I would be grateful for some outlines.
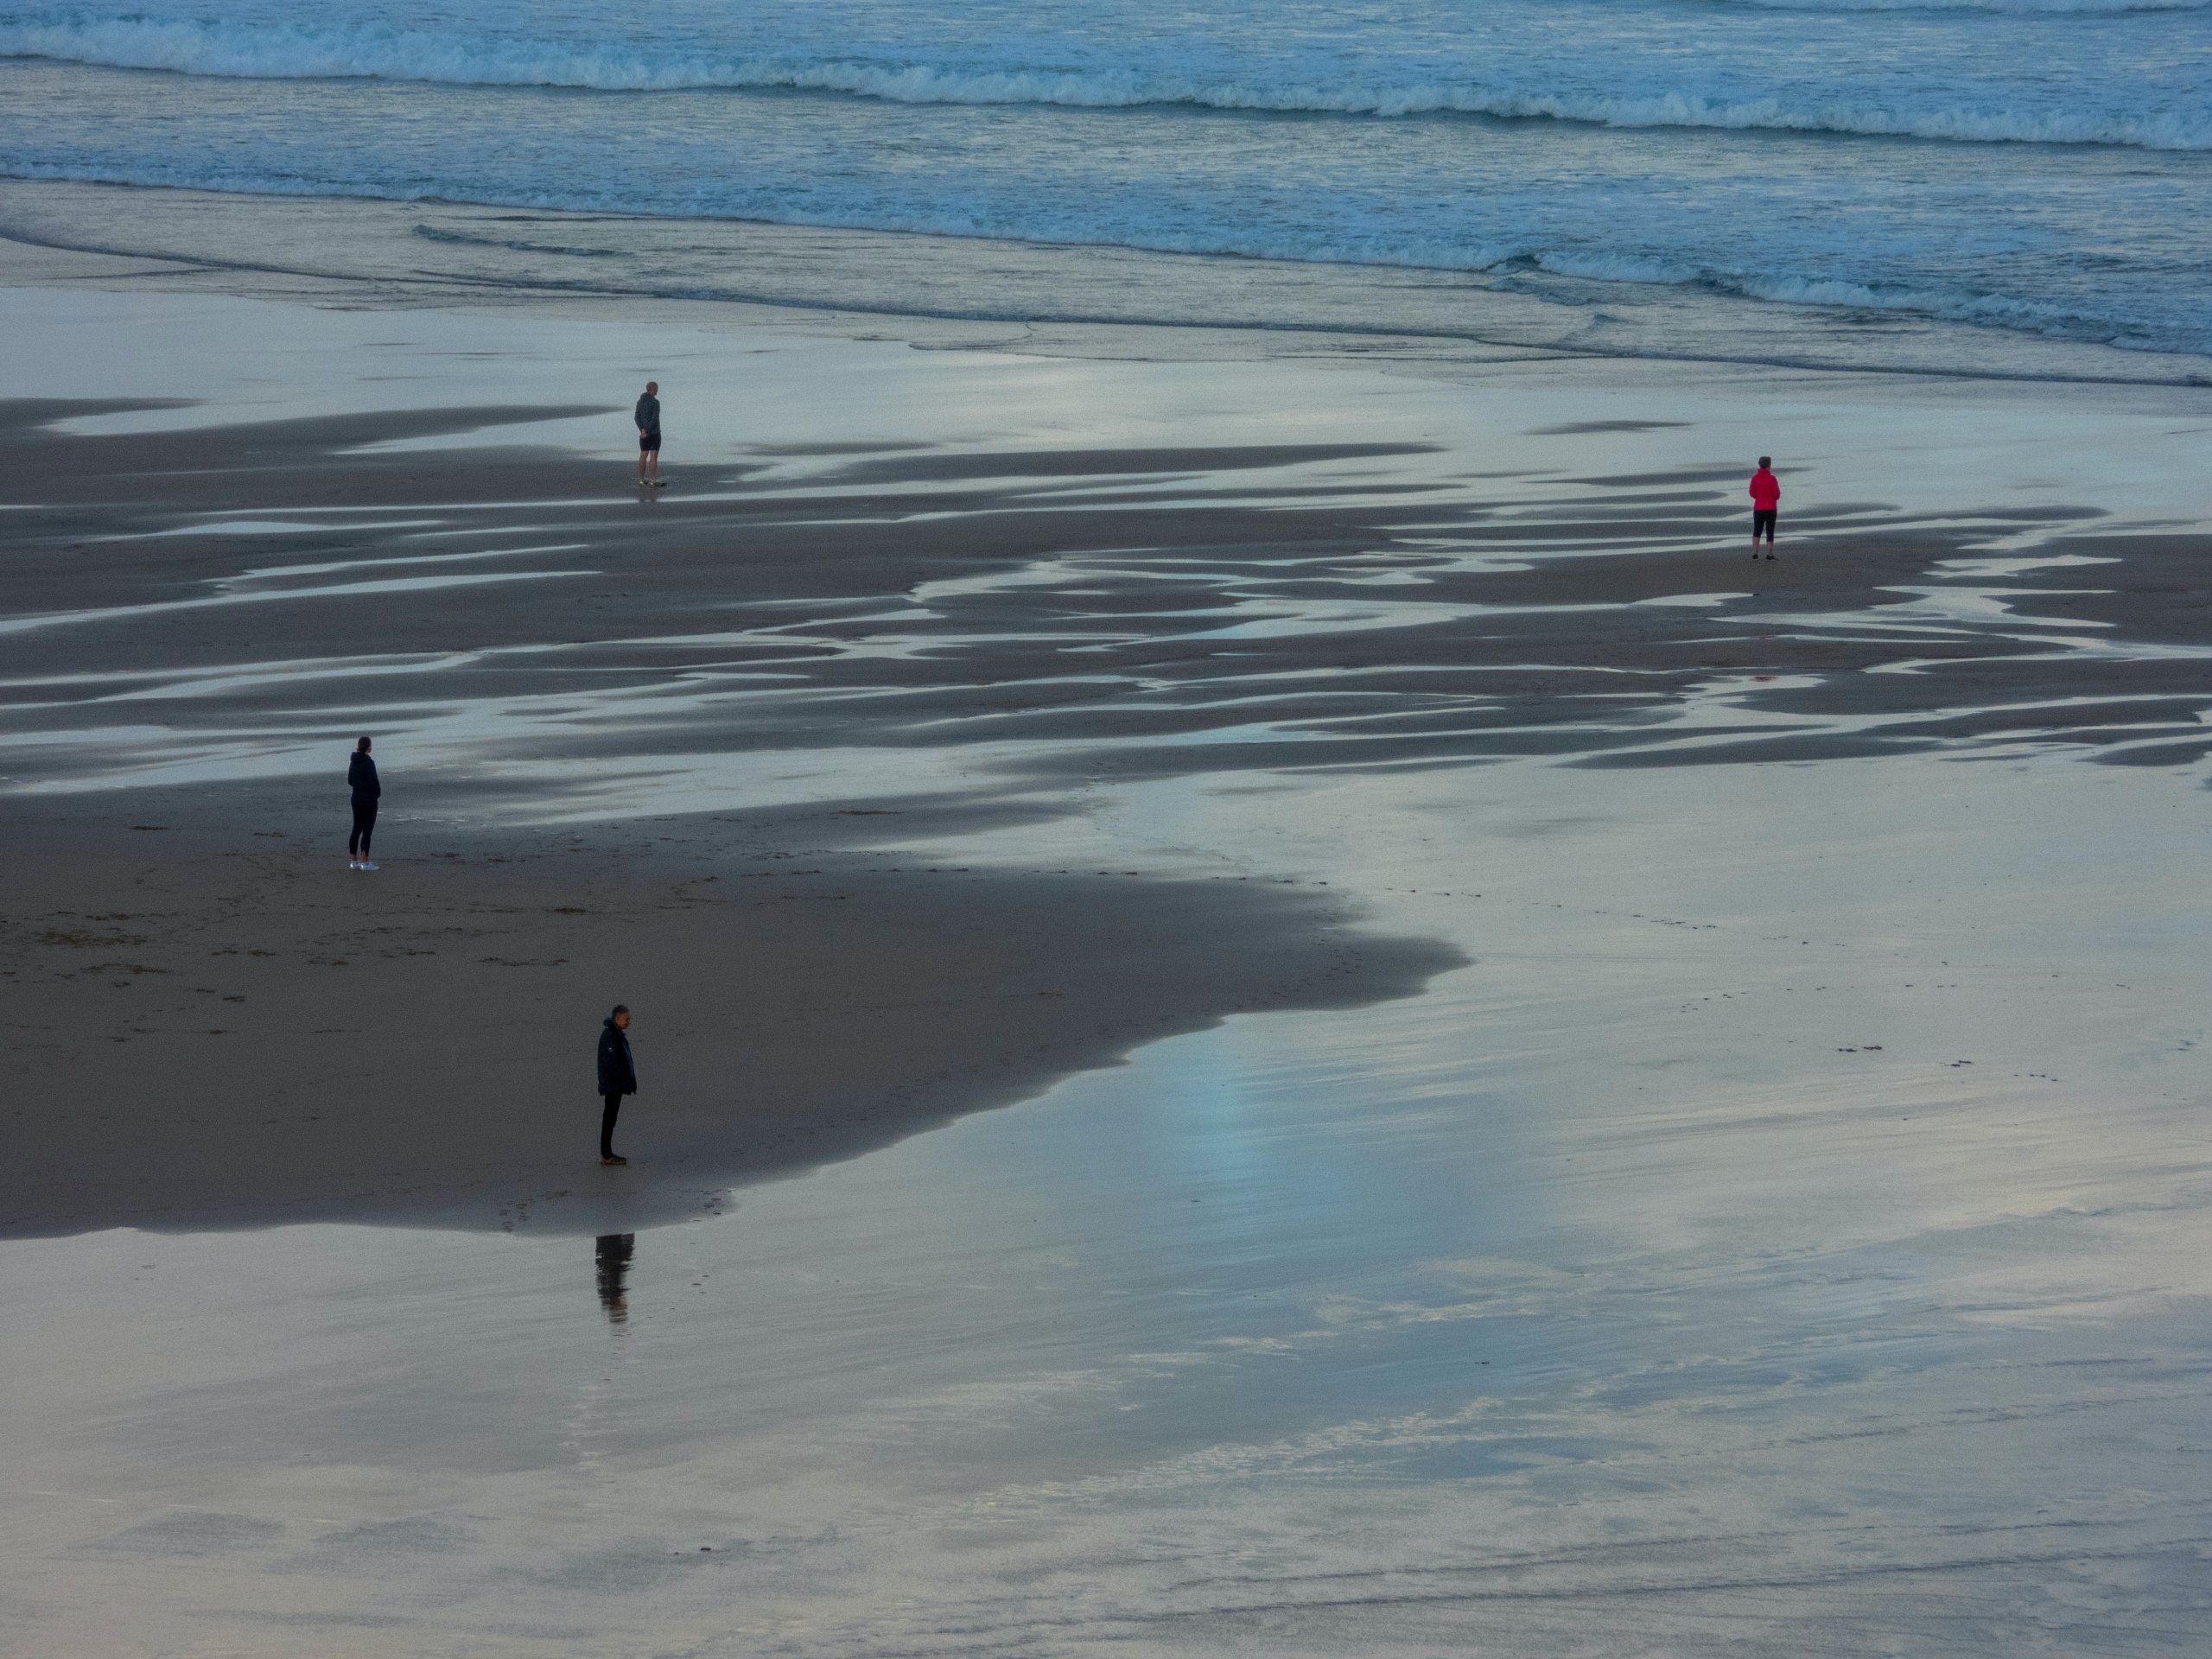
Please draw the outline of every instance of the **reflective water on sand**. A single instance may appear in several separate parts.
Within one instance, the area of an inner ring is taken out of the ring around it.
[[[1471,958],[1421,997],[1357,1011],[1239,1019],[859,1160],[740,1193],[728,1215],[640,1234],[467,1236],[339,1227],[10,1243],[0,1348],[13,1387],[0,1529],[40,1570],[18,1602],[70,1651],[874,1654],[2176,1653],[2212,1628],[2203,1442],[2207,930],[2199,641],[2093,613],[2102,555],[2055,550],[2087,505],[2121,528],[2189,505],[2202,480],[2128,471],[2187,449],[2166,409],[2107,422],[1999,407],[1940,454],[1928,436],[1958,414],[1866,400],[1784,410],[1837,506],[1791,552],[1846,558],[1916,522],[1893,506],[1979,453],[1993,507],[1953,523],[1942,572],[1853,606],[1760,598],[1736,541],[1736,486],[1695,474],[1758,441],[1719,390],[1672,399],[1712,428],[1621,432],[1618,388],[1497,397],[1362,381],[1377,430],[1436,449],[1206,480],[1141,467],[1111,486],[1202,512],[1308,487],[1357,527],[1395,480],[1422,515],[1403,543],[1294,556],[1064,548],[887,593],[826,593],[437,648],[231,644],[110,673],[92,652],[134,627],[305,594],[347,618],[443,576],[368,576],[395,556],[343,529],[277,568],[257,539],[190,597],[16,620],[89,642],[77,658],[14,664],[0,735],[12,789],[311,776],[364,724],[406,788],[467,778],[493,816],[588,817],[958,795],[1046,808],[1013,830],[918,832],[886,815],[881,845],[938,858],[1322,883]],[[932,429],[960,476],[901,478],[922,521],[987,474],[1085,500],[1097,476],[986,454],[1089,389],[1071,453],[1160,440],[1170,381],[1192,436],[1256,391],[1153,365],[914,362],[868,359],[887,444]],[[1468,588],[1637,545],[1683,562],[1657,591],[1497,600]],[[835,454],[789,457],[734,400],[701,421],[827,524],[854,511]],[[1767,674],[1731,658],[1731,640],[1763,628],[1862,653]],[[580,332],[532,389],[554,397],[639,346]],[[546,500],[450,508],[454,531],[543,537]],[[853,403],[792,397],[793,425],[851,423]],[[653,1148],[650,1102],[625,1121],[641,1168]],[[1469,480],[1537,459],[1549,481]],[[866,378],[847,346],[804,364]]]
[[[2005,1651],[2033,1637],[2151,1655],[2212,1615],[2197,1557],[2212,1510],[2194,1463],[2207,1335],[2194,1316],[2209,1211],[2187,1142],[2202,1090],[2204,859],[2190,792],[2163,774],[1899,760],[1652,775],[1630,798],[1601,774],[1540,766],[1338,780],[1252,799],[1186,779],[1129,788],[1056,839],[1065,855],[1252,864],[1370,893],[1383,923],[1451,937],[1478,959],[1416,1001],[1349,1013],[1240,1020],[865,1159],[743,1195],[729,1216],[633,1237],[445,1236],[327,1228],[173,1238],[126,1234],[14,1246],[6,1342],[25,1428],[15,1527],[35,1513],[78,1589],[115,1573],[190,1576],[188,1630],[248,1643],[270,1625],[365,1646],[555,1638],[579,1653],[682,1643],[704,1653],[1446,1650],[1801,1651],[1811,1638],[1909,1652]],[[1034,857],[1034,839],[1010,833],[944,844],[964,859]],[[649,1108],[629,1150],[651,1157]]]

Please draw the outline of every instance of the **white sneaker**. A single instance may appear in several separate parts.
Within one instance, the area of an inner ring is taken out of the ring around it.
[[[349,857],[347,867],[349,870],[359,868],[359,861],[356,858]]]
[[[375,862],[364,860],[356,867],[361,870],[372,872],[378,870],[379,867]]]

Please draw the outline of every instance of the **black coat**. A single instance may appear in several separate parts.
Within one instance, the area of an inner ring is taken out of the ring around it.
[[[349,760],[348,782],[355,800],[373,800],[380,796],[380,784],[372,758],[367,753],[356,751]]]
[[[601,1095],[626,1095],[637,1092],[638,1084],[626,1033],[616,1027],[611,1015],[604,1023],[597,1050],[599,1091]]]

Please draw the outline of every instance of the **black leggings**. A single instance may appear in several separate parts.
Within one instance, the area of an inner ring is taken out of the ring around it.
[[[371,839],[378,814],[378,803],[376,798],[356,798],[353,803],[353,826],[348,842],[349,855],[366,856],[369,853]]]
[[[1757,542],[1763,528],[1770,543],[1774,538],[1777,512],[1777,509],[1755,509],[1752,514],[1752,539]]]
[[[613,1157],[612,1137],[623,1096],[618,1092],[604,1095],[604,1107],[601,1131],[601,1155],[604,1158]]]

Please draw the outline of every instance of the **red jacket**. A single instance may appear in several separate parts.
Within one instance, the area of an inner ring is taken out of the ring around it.
[[[1749,494],[1756,508],[1762,510],[1775,510],[1782,495],[1778,480],[1771,471],[1762,467],[1754,474],[1749,483]]]

